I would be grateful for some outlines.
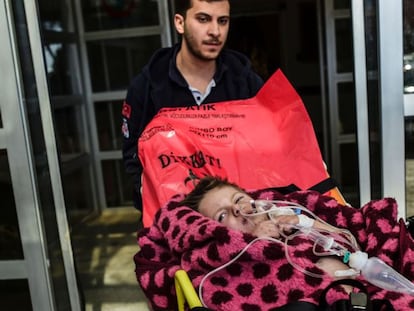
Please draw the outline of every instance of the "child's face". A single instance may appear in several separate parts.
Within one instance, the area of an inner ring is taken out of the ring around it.
[[[264,218],[258,220],[257,217],[245,217],[241,215],[240,210],[243,209],[243,214],[248,214],[252,212],[252,208],[250,202],[252,198],[245,193],[238,190],[230,186],[223,186],[225,187],[216,188],[208,192],[200,202],[198,210],[202,214],[221,223],[222,224],[230,228],[244,232],[252,233],[255,227],[257,222],[263,220]]]

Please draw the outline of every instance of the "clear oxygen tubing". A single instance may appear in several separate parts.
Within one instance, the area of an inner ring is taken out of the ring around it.
[[[414,283],[403,276],[379,258],[375,257],[368,258],[368,254],[360,250],[354,236],[347,230],[337,228],[325,222],[303,206],[292,202],[278,201],[251,200],[250,204],[260,211],[251,213],[244,216],[247,216],[262,213],[268,213],[271,220],[273,216],[282,215],[297,215],[301,213],[308,213],[312,218],[321,222],[334,231],[313,228],[309,227],[307,228],[296,225],[292,227],[298,230],[293,234],[287,235],[282,235],[285,239],[285,255],[290,264],[297,269],[310,276],[317,277],[322,276],[308,271],[300,266],[295,264],[290,257],[288,249],[288,242],[298,236],[306,237],[314,241],[313,251],[315,255],[322,256],[334,255],[343,257],[343,262],[347,264],[352,269],[336,271],[337,276],[355,276],[361,274],[365,280],[378,287],[387,290],[408,294],[414,297]],[[323,252],[317,251],[318,246],[324,250]],[[342,237],[338,232],[346,235]]]
[[[285,241],[269,237],[262,237],[254,239],[241,250],[240,253],[228,262],[214,269],[205,275],[202,279],[199,286],[198,292],[201,303],[206,307],[203,297],[203,287],[206,280],[212,275],[227,267],[234,262],[255,243],[261,240],[266,240],[284,245],[286,257],[289,263],[298,270],[310,276],[322,278],[324,276],[310,272],[295,264],[291,259],[287,251],[287,245],[288,241],[299,235],[305,235],[307,238],[315,241],[314,248],[314,253],[319,256],[323,256],[335,254],[339,255],[346,251],[338,242],[332,243],[334,239],[338,240],[349,247],[354,250],[360,250],[353,235],[347,230],[334,227],[318,217],[306,208],[296,203],[286,201],[253,200],[240,203],[240,213],[248,222],[253,222],[252,218],[267,213],[270,219],[278,215],[285,214],[292,215],[302,213],[307,214],[329,227],[345,235],[345,238],[336,233],[335,238],[332,237],[333,232],[327,230],[325,235],[314,229],[306,228],[295,226],[298,230],[295,234],[289,235],[284,235]],[[333,248],[322,253],[316,251],[317,244],[326,247],[329,245],[336,248],[335,253]],[[247,207],[249,208],[248,213],[243,210]]]
[[[307,270],[294,262],[290,256],[288,246],[290,241],[297,237],[300,237],[314,241],[313,250],[314,254],[321,257],[334,255],[340,257],[345,257],[350,255],[352,251],[357,251],[354,244],[338,235],[334,238],[331,232],[326,230],[309,228],[305,228],[297,226],[292,226],[299,231],[285,237],[285,256],[289,263],[296,269],[307,275],[317,278],[323,278],[325,274],[318,274]],[[345,270],[337,270],[334,274],[338,277],[347,277],[359,275],[359,272],[353,269],[347,269]],[[323,249],[324,252],[318,251],[318,247]]]
[[[205,281],[213,274],[225,268],[234,262],[256,242],[262,240],[266,240],[285,245],[285,256],[289,263],[295,268],[307,275],[317,278],[321,278],[325,275],[311,272],[293,262],[289,254],[288,248],[288,243],[296,237],[300,237],[314,241],[313,250],[314,254],[318,256],[328,256],[335,255],[343,258],[343,262],[350,266],[350,270],[338,270],[343,274],[338,276],[346,277],[355,276],[360,274],[369,282],[383,289],[409,294],[414,296],[414,284],[382,261],[376,257],[368,258],[367,254],[361,251],[354,236],[348,230],[335,227],[326,222],[301,205],[293,202],[274,200],[250,200],[247,205],[244,201],[240,207],[240,214],[249,221],[254,217],[265,214],[271,219],[279,215],[295,215],[304,214],[309,217],[322,223],[332,230],[309,228],[296,225],[290,225],[298,231],[292,234],[282,234],[284,241],[269,237],[261,237],[253,240],[243,248],[240,253],[228,262],[216,268],[205,275],[201,281],[199,287],[199,296],[203,305],[206,306],[203,297],[202,289]],[[248,212],[242,211],[246,206],[250,206]],[[318,252],[318,247],[323,250]]]
[[[325,274],[318,274],[307,270],[294,262],[290,256],[288,244],[296,237],[301,237],[314,242],[313,249],[313,253],[318,256],[328,256],[335,255],[339,257],[343,257],[347,259],[350,253],[355,252],[360,250],[359,246],[355,238],[348,230],[335,227],[326,222],[309,210],[301,205],[293,202],[277,200],[250,200],[251,208],[248,213],[242,212],[246,205],[242,205],[241,212],[243,216],[248,218],[255,217],[259,215],[268,214],[268,218],[272,219],[277,216],[282,215],[305,215],[324,224],[328,229],[307,228],[297,225],[291,225],[292,229],[298,229],[295,233],[287,235],[281,232],[281,236],[284,238],[285,250],[285,256],[289,263],[296,269],[307,275],[317,278],[323,278]],[[350,276],[357,276],[359,272],[351,268],[346,270],[340,270],[336,271],[337,277]],[[322,251],[317,250],[322,249]]]
[[[303,206],[297,203],[287,201],[279,200],[250,200],[249,204],[250,203],[254,210],[253,213],[243,213],[243,210],[246,205],[242,205],[241,214],[246,217],[252,217],[263,214],[268,214],[270,220],[277,216],[282,215],[297,215],[302,214],[307,216],[322,223],[327,227],[331,229],[331,231],[327,230],[320,230],[330,234],[335,235],[339,238],[343,234],[346,242],[352,244],[352,249],[359,250],[360,248],[355,238],[349,230],[338,228],[328,223]],[[302,230],[304,234],[306,233],[306,230]],[[297,229],[302,229],[298,227]]]

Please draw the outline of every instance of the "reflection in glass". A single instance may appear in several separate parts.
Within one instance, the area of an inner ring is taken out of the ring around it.
[[[403,73],[404,71],[404,92],[407,93],[414,93],[414,53],[410,53],[412,54],[408,54],[404,55],[403,60],[403,64],[404,68]]]
[[[414,216],[414,156],[414,117],[412,116],[405,119],[405,139],[406,161],[406,197],[407,213],[407,217]]]
[[[242,53],[248,56],[252,64],[253,69],[266,81],[281,65],[282,58],[280,49],[281,17],[278,9],[273,9],[269,8],[269,13],[265,15],[239,13],[231,18],[231,25],[226,46]],[[317,49],[317,43],[318,38],[314,36],[316,27],[308,25],[313,22],[313,17],[317,15],[311,10],[306,13],[307,18],[299,19],[301,28],[300,34],[302,38],[307,38],[305,41],[300,40],[301,45],[298,57],[302,59],[302,61],[309,62],[314,55],[313,51]],[[270,6],[277,6],[277,1],[268,1]],[[234,11],[232,6],[232,13],[242,8],[235,6]],[[303,12],[309,8],[305,4],[305,8],[301,7]],[[245,9],[251,12],[252,8],[250,6]],[[310,9],[314,9],[311,4]],[[306,53],[301,52],[306,51]]]
[[[27,279],[23,279],[21,280],[17,279],[15,280],[0,280],[0,294],[1,310],[20,310],[29,311],[33,310],[29,288]]]
[[[10,171],[8,158],[6,150],[0,150],[0,187],[1,207],[2,215],[0,218],[0,260],[24,259],[23,254],[19,229],[15,203]]]
[[[83,211],[89,211],[93,210],[93,205],[91,184],[90,179],[91,181],[90,170],[81,167],[76,169],[70,170],[66,170],[63,180],[63,185],[65,197],[65,204],[67,209],[72,212],[67,217],[74,217],[79,214],[76,212]],[[75,219],[69,223],[74,224]]]
[[[404,70],[404,93],[414,93],[414,1],[410,0],[404,0],[403,6],[404,14],[403,29],[404,27],[404,56],[403,60]]]
[[[335,10],[344,9],[349,9],[350,7],[350,1],[348,0],[334,0],[334,8]]]
[[[378,27],[376,11],[377,11],[377,5],[375,0],[364,0],[365,20],[365,31],[366,53],[367,71],[371,77],[376,74],[378,68],[377,45]]]
[[[359,189],[359,170],[355,163],[358,163],[357,153],[357,147],[356,143],[350,143],[346,144],[340,144],[341,164],[341,170],[342,172],[340,189],[347,194],[346,201],[352,206],[360,206]]]
[[[94,92],[98,92],[114,90],[123,90],[127,88],[132,78],[141,71],[142,67],[146,64],[155,50],[161,47],[161,41],[160,36],[151,36],[134,38],[99,41],[93,41],[88,43],[88,56],[91,76],[92,88]]]
[[[353,82],[349,82],[345,83],[338,83],[338,102],[340,129],[340,134],[353,134],[357,132],[356,125],[356,112],[355,93],[354,86]]]
[[[404,66],[404,92],[411,95],[405,95],[408,96],[414,96],[414,1],[410,0],[404,0],[403,4],[404,16],[403,24],[404,52],[403,64]],[[414,216],[414,116],[410,116],[405,118],[405,142],[406,160],[405,164],[406,172],[406,211],[407,217]]]
[[[353,72],[353,50],[352,29],[351,18],[339,18],[335,20],[335,30],[337,62],[337,73]]]
[[[122,136],[120,135],[121,131],[120,119],[119,117],[122,106],[122,101],[113,102],[111,101],[109,102],[99,102],[95,103],[96,122],[98,131],[99,147],[101,151],[116,150],[122,149]]]
[[[133,188],[132,177],[126,174],[121,160],[106,160],[102,162],[102,169],[104,178],[105,192],[106,202],[108,207],[132,206],[132,194]]]
[[[157,1],[151,0],[126,0],[122,1],[103,0],[99,1],[81,1],[85,31],[93,31],[119,29],[129,28],[134,27],[153,26],[159,25],[158,10]]]
[[[49,0],[37,0],[40,9],[39,12],[41,18],[42,28],[46,31],[69,32],[73,29],[67,29],[68,21],[67,23],[68,15],[69,10],[67,6],[68,1],[64,0],[51,1]]]
[[[75,105],[57,109],[55,109],[54,114],[56,126],[55,128],[56,132],[56,137],[58,144],[60,154],[68,154],[81,153],[85,151],[83,145],[81,145],[82,141],[81,135],[85,135],[79,127],[81,126],[80,105]]]
[[[49,89],[52,96],[61,95],[65,95],[77,93],[75,83],[79,80],[76,76],[78,72],[74,69],[76,65],[74,62],[74,53],[76,53],[74,45],[70,45],[59,43],[52,43],[44,45],[44,52],[46,64],[46,68],[48,77]]]
[[[379,100],[378,96],[379,92],[378,87],[378,81],[377,77],[373,78],[374,79],[369,79],[367,83],[368,99],[369,129],[369,139],[370,143],[369,147],[370,155],[370,163],[371,185],[371,195],[372,199],[377,199],[381,198],[382,194],[382,172],[381,153],[382,155],[381,147],[380,132],[381,124],[380,119]],[[375,70],[377,68],[372,68]]]
[[[367,90],[369,129],[370,177],[371,185],[371,199],[379,199],[382,195],[382,175],[381,152],[380,129],[381,125],[380,118],[380,105],[378,96],[379,92],[378,69],[378,52],[377,54],[378,39],[377,32],[378,34],[377,17],[377,1],[373,0],[364,1],[365,21],[366,60],[367,64]]]

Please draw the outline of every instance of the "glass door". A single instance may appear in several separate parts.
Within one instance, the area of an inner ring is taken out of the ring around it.
[[[1,112],[0,145],[2,216],[0,222],[1,237],[0,242],[0,292],[1,308],[5,310],[81,310],[80,301],[73,259],[62,186],[54,128],[54,123],[48,90],[39,24],[37,3],[33,0],[7,0],[0,4],[0,36],[3,40],[0,52],[0,66],[2,74],[8,77],[0,83],[0,108]]]
[[[90,136],[87,119],[83,80],[82,79],[78,35],[75,25],[74,10],[72,0],[58,0],[54,1],[38,0],[37,4],[43,54],[42,57],[45,61],[45,69],[50,97],[50,102],[56,136],[57,150],[60,164],[65,202],[69,217],[75,221],[97,211],[96,191],[94,186],[93,169],[90,147]]]
[[[138,74],[156,49],[171,45],[171,36],[168,0],[127,0],[104,1],[86,0],[74,0],[76,10],[77,24],[81,43],[80,48],[83,67],[83,76],[88,112],[88,129],[91,139],[91,153],[93,157],[93,163],[97,178],[98,209],[132,207],[133,182],[131,178],[125,171],[122,160],[122,143],[120,131],[120,113],[123,101],[126,95],[126,90],[133,77]]]
[[[325,48],[326,68],[321,68],[321,72],[326,71],[326,78],[327,102],[326,109],[328,117],[328,139],[329,153],[328,170],[333,178],[339,183],[339,187],[346,201],[353,206],[357,207],[369,200],[371,196],[369,182],[362,182],[361,175],[369,177],[369,173],[362,171],[370,166],[358,164],[358,154],[368,154],[358,148],[359,129],[357,123],[357,115],[361,113],[358,109],[355,97],[355,86],[360,84],[354,83],[354,63],[360,58],[354,57],[353,48],[352,18],[350,1],[326,0],[323,2],[325,31]]]

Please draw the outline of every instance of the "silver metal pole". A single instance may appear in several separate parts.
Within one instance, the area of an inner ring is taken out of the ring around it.
[[[354,59],[354,80],[356,100],[357,134],[359,173],[359,179],[360,199],[361,205],[371,200],[370,158],[369,137],[368,107],[367,96],[367,80],[366,63],[365,40],[364,7],[363,1],[357,0],[352,0],[352,15]]]
[[[393,197],[398,201],[399,208],[398,213],[399,217],[406,218],[405,185],[405,161],[404,138],[404,111],[403,82],[403,12],[402,1],[378,0],[379,52],[379,76],[381,108],[382,147],[383,189],[383,195]]]

